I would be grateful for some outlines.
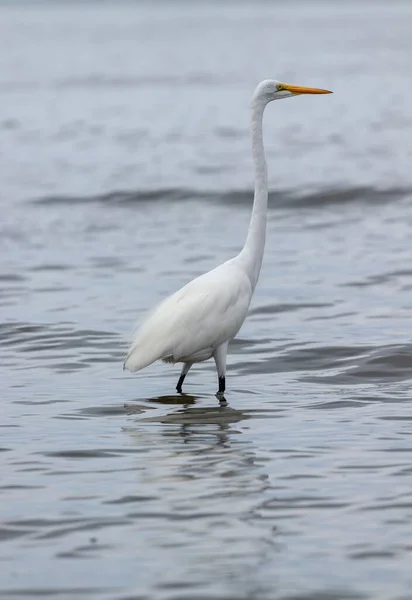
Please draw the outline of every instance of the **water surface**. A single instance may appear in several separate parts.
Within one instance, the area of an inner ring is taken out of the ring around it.
[[[0,598],[26,598],[146,600],[407,600],[411,599],[412,429],[410,404],[412,275],[410,247],[412,215],[410,72],[412,9],[408,3],[271,3],[66,5],[4,6],[0,9],[0,251],[0,379],[2,388],[0,510]],[[127,339],[144,311],[180,285],[236,253],[243,243],[250,214],[253,180],[248,127],[248,102],[256,82],[267,77],[333,89],[334,95],[272,104],[265,114],[265,135],[271,188],[267,248],[260,281],[247,322],[229,351],[227,406],[220,406],[214,397],[216,378],[212,362],[194,367],[186,380],[187,397],[173,395],[179,368],[156,364],[134,377],[121,371]]]

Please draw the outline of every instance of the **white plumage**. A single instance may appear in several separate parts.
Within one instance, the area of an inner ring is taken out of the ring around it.
[[[215,269],[197,278],[163,301],[148,318],[144,323],[131,347],[124,366],[132,372],[138,371],[159,359],[169,362],[199,362],[209,359],[221,344],[233,338],[238,332],[246,317],[252,294],[252,289],[250,281],[243,271],[232,261],[228,261]]]
[[[143,323],[133,340],[123,367],[135,373],[159,359],[168,362],[183,362],[183,367],[176,389],[181,393],[183,381],[192,364],[214,357],[219,379],[219,396],[225,391],[226,358],[228,344],[236,335],[244,322],[260,272],[265,243],[267,212],[267,174],[262,135],[262,120],[264,108],[270,101],[306,93],[312,94],[331,93],[326,90],[294,86],[267,79],[258,85],[252,98],[251,115],[252,152],[255,170],[255,193],[251,221],[245,245],[239,254],[211,271],[195,279],[159,304]]]

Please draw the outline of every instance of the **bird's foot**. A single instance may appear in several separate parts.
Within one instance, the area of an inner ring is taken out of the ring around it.
[[[224,392],[220,391],[219,390],[216,394],[217,399],[218,399],[221,406],[225,406],[227,405],[227,401],[224,395]]]

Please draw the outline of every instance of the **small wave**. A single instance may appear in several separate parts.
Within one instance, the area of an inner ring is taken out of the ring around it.
[[[178,201],[201,198],[205,195],[189,190],[169,188],[156,190],[128,191],[115,191],[104,194],[83,196],[70,196],[62,195],[39,198],[29,201],[33,204],[47,206],[63,206],[67,205],[71,206],[79,204],[108,204],[119,205],[141,203],[159,201]]]
[[[352,385],[356,385],[360,383],[395,382],[410,380],[412,371],[412,348],[410,344],[403,345],[389,345],[374,350],[367,355],[359,358],[356,364],[353,365],[343,372],[327,378],[330,383],[332,378],[334,383]]]
[[[344,287],[360,287],[358,288],[367,287],[378,286],[382,285],[391,284],[396,281],[403,278],[410,279],[412,275],[412,269],[401,269],[390,272],[386,272],[366,277],[362,280],[353,281],[341,284],[343,288]]]
[[[408,344],[401,345],[390,344],[378,348],[369,345],[357,346],[324,346],[285,348],[278,347],[278,354],[271,353],[264,357],[261,352],[259,362],[242,360],[233,365],[239,372],[245,374],[301,372],[300,380],[310,383],[317,383],[329,385],[342,385],[355,386],[361,384],[369,384],[399,382],[410,380],[412,371],[412,346]]]
[[[161,189],[130,191],[124,191],[120,190],[98,195],[72,196],[60,195],[43,197],[30,200],[31,204],[46,206],[71,206],[79,204],[129,205],[139,203],[159,201],[176,202],[191,200],[214,202],[221,204],[250,206],[253,198],[253,189],[222,191],[213,191],[179,188],[165,188]],[[269,193],[269,209],[302,207],[307,208],[315,208],[327,206],[338,206],[353,203],[376,205],[397,201],[412,196],[412,188],[395,187],[384,189],[363,186],[343,189],[327,189],[314,191],[309,193],[303,190],[274,190]]]
[[[333,307],[334,305],[331,303],[279,303],[281,304],[276,304],[261,306],[253,309],[249,311],[249,316],[254,315],[269,315],[287,312],[293,312],[305,309],[313,309]]]
[[[17,322],[15,323],[0,323],[0,348],[6,349],[8,354],[8,363],[14,367],[21,367],[24,359],[25,365],[34,359],[37,366],[43,365],[57,372],[77,371],[98,364],[120,361],[123,356],[122,340],[117,334],[105,331],[78,329],[70,323],[48,325]]]
[[[132,76],[109,76],[104,73],[92,73],[83,77],[61,78],[50,81],[22,80],[7,80],[0,83],[0,92],[5,93],[51,90],[84,89],[117,89],[121,88],[125,89],[151,87],[163,87],[200,86],[204,85],[209,87],[213,85],[220,86],[230,83],[227,78],[211,73],[192,72],[183,75],[179,74],[162,75]],[[231,83],[236,81],[232,78]]]
[[[132,88],[149,86],[170,87],[178,87],[184,85],[220,85],[228,81],[224,78],[214,73],[191,72],[186,74],[171,74],[131,76],[109,76],[105,73],[98,73],[90,74],[84,77],[70,78],[60,79],[53,82],[50,86],[58,88],[117,88]]]
[[[306,352],[306,357],[300,353],[304,360],[299,370],[306,371],[317,370],[318,374],[312,376],[306,375],[303,380],[309,382],[339,385],[355,386],[361,384],[398,382],[410,380],[412,371],[412,348],[410,344],[399,345],[391,344],[378,348],[369,347],[349,348],[341,356],[335,347],[327,359],[322,349],[314,348]],[[289,357],[289,361],[294,358],[293,362],[297,363],[296,357]]]

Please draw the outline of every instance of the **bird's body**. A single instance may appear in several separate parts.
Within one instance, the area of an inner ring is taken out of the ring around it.
[[[130,371],[137,371],[159,359],[169,362],[197,363],[211,358],[218,347],[235,336],[244,322],[252,296],[252,289],[250,281],[233,259],[225,263],[193,280],[178,291],[164,300],[147,319],[142,326],[135,342],[131,347],[126,366]],[[160,336],[154,336],[153,331],[161,332]]]
[[[214,357],[219,379],[219,395],[225,391],[226,357],[229,342],[235,337],[245,320],[259,275],[265,246],[268,189],[262,130],[262,119],[265,106],[272,100],[304,93],[330,93],[325,90],[293,87],[273,80],[261,82],[256,89],[252,99],[251,116],[252,151],[255,169],[255,193],[251,220],[248,234],[244,247],[238,255],[192,281],[158,305],[141,326],[132,343],[123,367],[134,373],[158,360],[184,363],[176,389],[181,393],[183,381],[192,364]]]

